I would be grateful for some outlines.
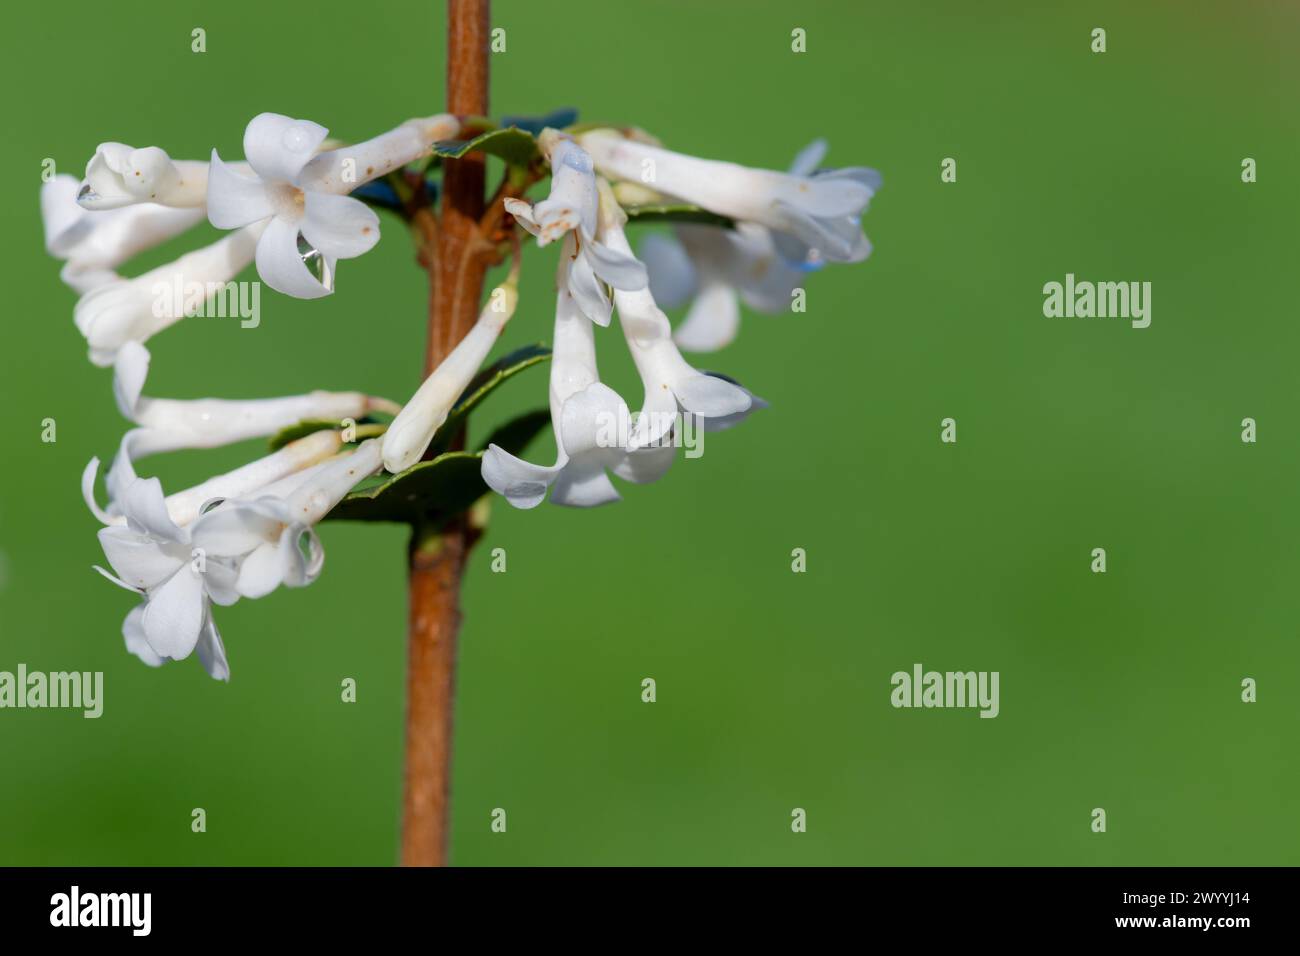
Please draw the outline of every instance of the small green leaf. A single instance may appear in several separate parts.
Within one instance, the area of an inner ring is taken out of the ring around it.
[[[735,224],[732,219],[710,212],[696,205],[673,203],[665,203],[623,207],[630,222],[652,224],[681,222],[713,225],[725,228],[733,228]]]
[[[355,489],[326,516],[326,520],[388,521],[415,524],[440,524],[462,512],[490,490],[481,478],[482,451],[451,451],[418,463],[397,475],[380,475]],[[549,421],[549,411],[539,409],[525,414],[500,427],[492,435],[489,441],[514,454],[519,454]]]
[[[342,422],[337,420],[310,419],[285,427],[271,437],[269,443],[272,451],[276,451],[293,441],[322,430],[338,430],[344,427]]]
[[[526,167],[541,159],[541,155],[534,137],[529,133],[516,127],[507,127],[486,132],[469,140],[446,140],[435,143],[432,150],[435,155],[448,158],[460,158],[471,152],[481,152],[496,156],[513,166]]]
[[[543,344],[537,343],[513,351],[478,373],[467,387],[451,410],[447,419],[435,434],[430,445],[431,453],[435,456],[448,448],[463,427],[467,416],[493,391],[515,375],[550,358],[551,350]]]

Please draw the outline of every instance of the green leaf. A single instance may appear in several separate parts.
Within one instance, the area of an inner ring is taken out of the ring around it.
[[[342,422],[338,420],[311,419],[301,421],[282,429],[270,438],[269,443],[272,451],[278,450],[293,441],[322,430],[338,430],[344,427]]]
[[[529,133],[516,127],[507,127],[486,132],[469,140],[446,140],[435,143],[432,150],[435,155],[448,158],[460,158],[471,152],[481,152],[496,156],[513,166],[527,167],[540,160],[541,155],[534,137]]]
[[[481,479],[482,450],[445,452],[428,461],[421,461],[398,475],[382,476],[354,490],[326,516],[326,520],[388,521],[415,524],[441,524],[465,510],[490,490]],[[539,409],[525,414],[498,428],[488,440],[513,454],[519,454],[549,421],[549,411]]]
[[[447,449],[462,429],[467,417],[488,395],[505,382],[526,369],[548,360],[551,356],[551,350],[543,344],[537,343],[513,351],[478,373],[467,387],[451,410],[447,419],[434,435],[430,445],[431,453],[436,456]]]
[[[623,207],[630,223],[644,223],[648,224],[681,222],[713,225],[725,228],[733,228],[735,224],[732,219],[711,212],[695,205],[675,203],[665,203]]]

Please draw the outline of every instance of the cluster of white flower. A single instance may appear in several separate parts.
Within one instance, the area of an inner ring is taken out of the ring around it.
[[[338,261],[366,253],[379,240],[379,218],[349,191],[417,160],[461,129],[455,116],[413,120],[362,144],[328,149],[326,128],[269,112],[253,119],[245,130],[243,163],[173,161],[163,150],[104,143],[89,162],[83,182],[62,175],[45,184],[41,196],[48,251],[66,262],[60,276],[81,296],[73,314],[95,364],[113,367],[116,403],[130,423],[106,477],[107,505],[95,501],[98,458],[88,464],[81,483],[112,572],[100,573],[143,598],[123,624],[127,648],[153,667],[197,652],[209,674],[227,680],[230,672],[210,607],[310,583],[319,575],[324,557],[314,528],[359,482],[382,469],[398,474],[418,462],[515,311],[517,269],[494,292],[473,328],[403,407],[359,393],[327,393],[252,400],[150,398],[143,394],[150,358],[144,341],[193,312],[252,263],[265,284],[286,295],[313,299],[332,293]],[[806,271],[828,261],[859,261],[869,250],[858,219],[880,181],[871,169],[816,171],[825,147],[815,143],[786,175],[671,154],[638,135],[602,129],[574,136],[547,128],[538,143],[551,172],[550,195],[541,203],[505,199],[507,211],[542,245],[560,243],[549,403],[558,456],[551,466],[532,465],[491,444],[482,457],[482,479],[518,507],[534,507],[548,495],[554,503],[589,507],[619,498],[608,473],[639,483],[662,476],[675,454],[668,436],[678,413],[698,416],[708,428],[729,427],[762,403],[729,379],[695,370],[677,350],[718,348],[735,337],[739,298],[760,310],[781,310]],[[376,411],[396,414],[390,425],[356,445],[338,430],[318,430],[236,470],[166,497],[158,478],[139,478],[135,464],[146,456],[186,448],[211,448],[277,432],[304,420],[356,420]],[[688,203],[734,221],[734,229],[699,224],[678,227],[679,245],[655,236],[634,256],[616,190],[648,195],[642,174],[654,166],[653,197]],[[615,311],[645,388],[644,406],[638,417],[597,375],[594,326],[608,326]],[[115,271],[127,260],[198,225],[205,218],[230,234],[165,266],[128,279]],[[656,298],[683,301],[694,294],[695,301],[676,337]],[[187,290],[161,299],[158,288]]]

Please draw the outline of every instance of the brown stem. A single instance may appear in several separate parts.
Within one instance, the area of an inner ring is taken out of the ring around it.
[[[414,527],[410,546],[409,581],[410,598],[402,865],[436,866],[447,862],[453,705],[457,634],[460,622],[459,590],[472,532],[463,518],[437,530]],[[431,261],[425,260],[431,281],[425,375],[439,364],[474,324],[489,260],[478,230],[484,207],[485,159],[481,154],[445,161],[441,210]],[[485,116],[488,111],[489,0],[448,0],[447,111],[462,116]]]

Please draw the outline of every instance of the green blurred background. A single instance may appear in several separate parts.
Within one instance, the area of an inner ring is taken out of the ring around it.
[[[1299,533],[1295,293],[1300,13],[1276,3],[1034,3],[496,2],[492,21],[507,30],[507,51],[492,58],[494,113],[528,114],[574,105],[585,119],[640,124],[683,151],[780,169],[814,136],[831,139],[830,163],[875,165],[886,180],[865,221],[874,257],[811,278],[806,315],[746,316],[737,344],[696,364],[737,376],[772,405],[612,508],[516,512],[499,499],[467,577],[457,705],[453,859],[455,864],[1297,864]],[[89,570],[102,559],[77,481],[90,456],[110,457],[124,426],[111,400],[111,372],[90,366],[56,262],[44,255],[37,199],[43,158],[78,176],[99,141],[163,146],[176,158],[237,157],[246,121],[264,109],[310,118],[353,140],[441,108],[444,78],[442,4],[150,3],[114,13],[99,3],[9,9],[0,75],[9,91],[3,169],[6,332],[0,362],[10,433],[0,477],[0,669],[105,671],[105,713],[0,710],[0,864],[392,864],[398,855],[405,649],[404,530],[396,526],[326,525],[327,570],[316,585],[217,610],[234,673],[228,686],[209,679],[195,660],[150,671],[124,651],[118,629],[133,601]],[[343,266],[338,294],[313,303],[264,294],[260,328],[194,318],[154,338],[149,395],[238,397],[357,388],[403,400],[418,383],[426,286],[399,221],[385,216],[380,246]],[[889,675],[918,662],[939,670],[1000,670],[1002,715],[891,709]],[[1081,278],[1153,282],[1153,323],[1043,318],[1041,286],[1069,271]],[[554,251],[529,253],[521,309],[499,349],[550,337]],[[261,453],[256,444],[149,460],[143,469],[175,489]],[[545,402],[546,371],[531,371],[500,392],[474,430]],[[617,329],[598,332],[604,376],[637,406],[641,391]],[[132,274],[194,245],[193,235],[127,266]],[[940,444],[939,421],[957,419],[959,444]],[[1107,548],[1109,573],[1089,573],[1092,548]],[[1259,421],[1258,444],[1239,441],[1244,416]],[[1108,29],[1108,53],[1089,52],[1094,26]],[[958,159],[958,183],[940,183],[942,158]],[[1259,703],[1239,701],[1245,676],[1259,681]],[[1108,833],[1090,832],[1091,808],[1107,809]],[[358,680],[358,703],[340,702],[342,678]],[[1259,183],[1240,182],[1245,156],[1258,160]],[[489,832],[494,807],[507,809],[508,833]],[[191,808],[206,808],[208,832],[191,833]],[[792,548],[807,549],[808,573],[791,573]],[[640,702],[642,678],[657,679],[658,702]],[[57,444],[39,441],[44,417],[57,419]],[[791,833],[793,807],[808,811],[808,833]],[[507,549],[508,573],[489,572],[495,547]],[[792,28],[807,30],[807,53],[790,52]],[[191,54],[190,30],[202,26],[209,50]],[[551,461],[549,433],[528,456]]]

